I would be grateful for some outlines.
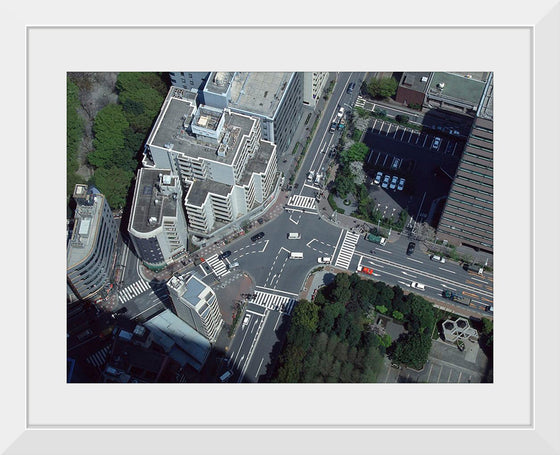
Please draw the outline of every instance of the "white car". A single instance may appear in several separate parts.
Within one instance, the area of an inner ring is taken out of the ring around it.
[[[398,178],[397,176],[393,176],[391,182],[389,189],[394,190],[396,188],[398,180]]]
[[[382,172],[377,172],[376,177],[375,175],[374,183],[378,185],[379,184],[380,184],[383,174]]]
[[[245,315],[242,325],[242,327],[246,327],[248,324],[250,320],[250,315],[248,314],[246,315]]]
[[[431,147],[433,149],[438,150],[441,142],[441,138],[437,137],[435,137]]]
[[[330,264],[331,262],[331,257],[319,257],[317,261],[318,263],[323,264]]]
[[[417,282],[411,282],[411,285],[410,285],[412,288],[424,291],[425,289],[425,285]]]
[[[381,183],[382,188],[386,189],[388,187],[390,179],[390,176],[388,175],[387,174],[384,178],[382,185]]]
[[[402,177],[399,181],[397,189],[398,191],[402,191],[404,187],[405,181],[404,177],[403,179]]]
[[[429,258],[433,261],[439,262],[442,263],[446,263],[445,258],[442,257],[437,255],[433,255]]]

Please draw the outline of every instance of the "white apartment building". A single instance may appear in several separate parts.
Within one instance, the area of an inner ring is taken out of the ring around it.
[[[310,107],[315,108],[316,105],[321,95],[323,89],[328,79],[329,73],[327,72],[303,72],[303,104]]]
[[[143,164],[148,167],[171,169],[181,177],[184,188],[184,204],[190,230],[199,235],[207,235],[219,227],[232,222],[248,213],[266,200],[273,191],[277,176],[276,145],[261,139],[260,123],[257,118],[233,112],[229,109],[222,109],[196,104],[195,95],[177,87],[172,87],[165,101],[155,125],[147,141]]]
[[[223,320],[218,305],[216,296],[213,290],[193,274],[178,277],[174,276],[166,283],[172,300],[175,311],[178,317],[208,339],[211,343],[215,342],[223,324]]]

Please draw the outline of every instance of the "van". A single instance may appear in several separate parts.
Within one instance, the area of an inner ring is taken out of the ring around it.
[[[292,240],[297,239],[301,239],[301,234],[299,233],[288,233],[288,239]]]
[[[291,253],[290,254],[290,259],[303,259],[303,257],[304,257],[302,252],[293,252]]]
[[[223,374],[222,374],[219,379],[221,383],[226,382],[230,379],[229,378],[233,375],[233,373],[230,369]]]

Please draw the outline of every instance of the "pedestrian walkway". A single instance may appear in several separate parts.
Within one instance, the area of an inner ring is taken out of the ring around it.
[[[118,298],[121,303],[125,303],[131,300],[135,297],[151,289],[150,285],[146,281],[142,280],[139,280],[131,284],[124,288],[119,291],[119,296]]]
[[[111,345],[108,345],[91,355],[86,358],[86,362],[96,368],[101,368],[105,364],[108,355],[111,350]]]
[[[296,195],[290,197],[287,203],[287,206],[292,206],[301,208],[306,209],[316,209],[316,202],[315,198],[311,197]]]
[[[293,308],[297,300],[288,297],[270,293],[260,291],[256,291],[256,299],[250,302],[273,311],[278,311],[285,314],[290,315]]]
[[[344,239],[339,251],[335,265],[337,267],[341,268],[348,269],[350,263],[354,253],[356,244],[361,235],[357,234],[347,231],[346,232]]]
[[[210,267],[217,278],[220,278],[225,275],[229,273],[229,271],[226,266],[223,260],[218,259],[218,254],[215,254],[206,259],[206,262]]]

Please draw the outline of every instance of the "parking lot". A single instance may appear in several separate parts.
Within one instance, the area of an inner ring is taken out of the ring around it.
[[[437,221],[438,202],[443,200],[448,194],[464,145],[461,141],[443,136],[433,145],[437,136],[418,132],[373,118],[363,141],[371,148],[365,166],[368,177],[366,184],[380,211],[387,217],[396,216],[404,209],[417,221]],[[383,173],[380,179],[375,179],[379,172]],[[395,176],[398,183],[394,184]]]
[[[391,123],[378,119],[374,119],[371,129],[373,133],[388,137],[401,142],[437,153],[451,154],[452,156],[459,155],[462,149],[462,142],[443,135],[421,133],[415,130]]]
[[[417,371],[404,368],[396,368],[392,366],[389,361],[386,361],[386,370],[378,379],[379,382],[394,383],[482,383],[485,376],[488,360],[484,353],[479,349],[477,345],[473,345],[470,352],[460,352],[456,346],[437,340],[432,343],[432,348],[429,358],[422,371]]]

